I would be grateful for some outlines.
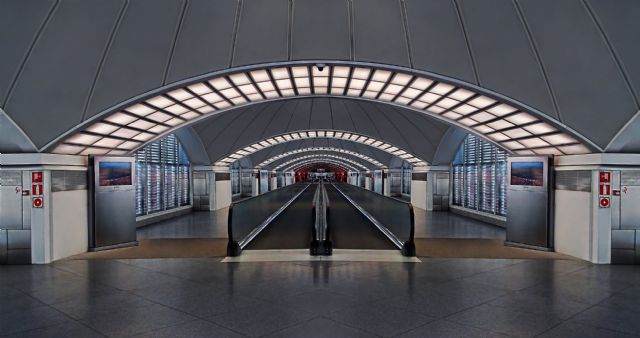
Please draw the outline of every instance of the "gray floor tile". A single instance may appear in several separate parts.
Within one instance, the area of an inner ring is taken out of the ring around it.
[[[432,287],[418,288],[415,292],[397,297],[381,301],[380,304],[384,304],[424,314],[431,317],[440,318],[483,303],[504,295],[506,291],[479,284],[462,281],[456,281],[454,282],[437,285]]]
[[[574,274],[571,274],[563,276],[557,277],[535,286],[523,290],[523,292],[541,296],[592,304],[596,304],[609,297],[618,291],[624,289],[617,285],[613,284],[607,281],[602,281],[595,279],[584,279]]]
[[[361,302],[356,298],[351,296],[338,294],[323,290],[318,290],[287,297],[277,301],[275,303],[290,307],[298,307],[300,308],[318,315],[323,315],[338,311],[347,308],[355,306]]]
[[[47,306],[40,307],[6,313],[0,316],[0,336],[51,326],[67,322],[67,323],[72,321],[61,313]]]
[[[626,338],[637,337],[634,335],[628,334],[595,327],[582,324],[573,321],[569,321],[563,323],[540,335],[537,337],[544,338],[600,338],[604,337],[611,338]]]
[[[65,322],[65,323],[32,330],[11,335],[8,337],[17,338],[49,338],[47,337],[56,338],[92,338],[105,337],[102,335],[88,327],[77,322]]]
[[[383,304],[377,303],[375,304],[369,304],[351,308],[329,314],[328,317],[336,321],[350,326],[355,327],[373,334],[387,337],[397,335],[435,320],[435,318],[409,311],[405,309],[393,307]]]
[[[546,297],[520,292],[513,292],[492,301],[489,304],[515,310],[538,314],[548,314],[562,319],[566,319],[592,306],[591,304],[577,302],[570,300],[550,297]]]
[[[135,337],[162,338],[203,337],[237,338],[245,336],[242,335],[217,325],[203,320],[196,320],[173,326],[151,331]]]
[[[11,293],[7,292],[0,294],[0,315],[5,313],[29,309],[44,306],[45,304],[26,294],[17,290]]]
[[[108,314],[122,310],[126,310],[139,307],[151,306],[153,303],[135,295],[121,291],[119,292],[100,296],[82,297],[78,297],[68,301],[51,305],[54,308],[62,312],[75,319],[80,319],[88,317],[93,317]]]
[[[154,330],[186,322],[195,320],[195,318],[184,313],[159,305],[152,305],[152,306],[132,308],[111,313],[112,314],[102,314],[83,318],[81,322],[91,327],[102,334],[112,337],[121,337],[144,333]]]
[[[609,308],[622,310],[634,312],[640,312],[640,286],[635,286],[615,294],[599,303],[597,305]]]
[[[371,337],[371,334],[336,322],[326,318],[316,318],[275,333],[268,335],[269,338],[285,338],[289,337],[294,338],[302,337],[309,338],[346,337],[360,338]]]
[[[313,317],[312,313],[296,308],[289,308],[281,306],[271,305],[265,305],[263,306],[251,307],[234,310],[230,312],[209,318],[211,321],[222,326],[244,334],[253,337],[265,335],[297,324]]]
[[[640,313],[630,312],[618,309],[613,309],[597,306],[595,306],[577,315],[574,320],[582,324],[610,330],[614,331],[627,333],[636,335],[640,335]]]
[[[467,326],[462,325],[444,320],[440,320],[420,327],[403,334],[397,337],[406,338],[431,337],[438,338],[493,338],[508,337],[508,336],[501,334]]]
[[[532,337],[560,323],[561,319],[548,315],[541,315],[522,312],[495,306],[481,305],[480,306],[455,314],[446,319],[460,324],[488,330],[516,337]]]

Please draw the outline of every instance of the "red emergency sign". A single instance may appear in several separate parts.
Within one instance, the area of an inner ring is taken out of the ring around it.
[[[35,196],[39,196],[43,195],[43,185],[41,184],[33,184],[32,187],[32,195]]]
[[[33,202],[32,204],[33,208],[42,208],[43,206],[43,199],[40,197],[35,197],[33,198]]]
[[[43,181],[43,173],[41,172],[32,172],[32,183],[42,183]]]

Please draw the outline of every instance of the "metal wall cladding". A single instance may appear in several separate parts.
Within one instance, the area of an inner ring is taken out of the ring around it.
[[[22,171],[2,171],[0,174],[0,228],[5,229],[22,229],[23,225],[23,216],[22,214],[23,198],[21,193],[22,189]]]
[[[624,186],[640,186],[640,171],[621,171],[621,185]]]
[[[620,224],[622,229],[640,229],[640,186],[627,186],[623,185],[621,193],[620,214]]]
[[[586,192],[591,192],[591,171],[587,170],[578,170],[574,171],[555,171],[555,189],[558,190],[579,191]]]
[[[612,249],[611,264],[635,264],[640,264],[640,230],[620,230],[614,229],[612,232]]]
[[[52,170],[51,173],[51,191],[54,192],[66,191],[83,190],[87,190],[87,171],[72,171]]]
[[[5,264],[7,264],[8,247],[7,238],[7,230],[0,229],[0,265]]]

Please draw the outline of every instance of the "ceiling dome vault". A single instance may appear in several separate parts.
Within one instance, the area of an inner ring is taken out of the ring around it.
[[[205,148],[198,164],[213,164],[254,143],[296,131],[345,131],[384,142],[427,164],[443,162],[465,133],[473,133],[515,154],[574,154],[594,152],[640,152],[640,145],[635,137],[640,130],[640,51],[636,44],[640,11],[634,1],[579,0],[455,1],[417,0],[219,0],[97,0],[91,3],[66,0],[7,1],[0,2],[0,33],[0,44],[11,47],[0,55],[0,152],[50,152],[68,154],[127,154],[169,133],[193,135],[195,148]],[[365,155],[385,165],[398,162],[398,156],[351,140],[312,137],[266,147],[242,158],[256,166],[274,156],[301,148],[330,147]]]

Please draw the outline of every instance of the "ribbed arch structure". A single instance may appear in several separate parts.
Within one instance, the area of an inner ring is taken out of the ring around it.
[[[415,166],[427,166],[427,162],[409,153],[405,150],[383,141],[364,135],[345,131],[333,130],[309,130],[305,131],[299,131],[273,136],[244,147],[221,159],[215,162],[215,166],[227,166],[241,158],[252,154],[263,149],[280,144],[293,141],[315,138],[325,138],[349,141],[367,145],[383,151],[407,161]]]
[[[46,147],[55,153],[72,154],[126,154],[181,127],[189,125],[213,114],[260,102],[298,97],[331,96],[387,103],[421,112],[465,129],[517,154],[571,154],[586,153],[598,148],[577,133],[531,108],[500,95],[472,85],[433,74],[400,67],[366,63],[331,61],[306,61],[257,65],[224,70],[170,85],[132,99],[103,112],[74,130],[70,135],[65,134]]]
[[[344,154],[353,156],[368,162],[374,165],[382,168],[386,167],[384,164],[370,157],[357,152],[352,151],[344,149],[331,147],[312,147],[308,148],[304,148],[298,149],[280,154],[272,157],[258,164],[257,167],[261,168],[281,159],[298,154],[311,153],[326,152]]]
[[[365,170],[370,170],[364,165],[356,161],[342,156],[327,154],[316,154],[312,155],[300,156],[288,161],[281,163],[272,170],[282,170],[286,171],[290,170],[290,167],[301,161],[310,160],[320,160],[318,161],[328,160],[339,161],[352,167],[352,169]]]
[[[341,161],[332,160],[326,159],[311,159],[307,160],[303,160],[287,168],[283,171],[295,171],[300,169],[306,166],[320,164],[330,164],[341,168],[346,171],[352,171],[356,172],[361,171],[354,167]]]

